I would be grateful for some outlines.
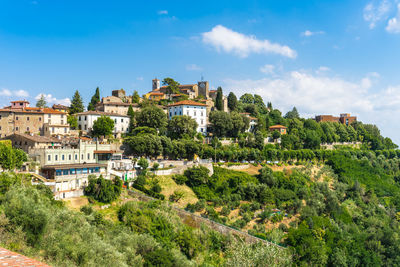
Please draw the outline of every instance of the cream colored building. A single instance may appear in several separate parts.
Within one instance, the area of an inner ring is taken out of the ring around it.
[[[114,113],[122,115],[127,115],[129,107],[130,106],[132,106],[133,110],[136,111],[140,109],[137,103],[130,103],[124,102],[121,98],[114,96],[109,96],[107,97],[103,97],[100,103],[96,105],[96,110],[99,111],[109,113]]]

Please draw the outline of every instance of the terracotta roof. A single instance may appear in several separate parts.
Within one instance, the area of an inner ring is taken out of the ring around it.
[[[20,100],[16,101],[11,101],[11,103],[30,103],[28,101],[24,100]]]
[[[107,167],[107,164],[89,163],[82,163],[80,164],[66,164],[50,165],[46,165],[41,168],[44,169],[63,169],[76,168],[80,168],[97,167]]]
[[[0,256],[1,266],[11,266],[18,267],[26,266],[39,267],[37,266],[45,267],[50,266],[46,264],[19,254],[3,248],[0,248]]]
[[[252,117],[248,117],[252,120],[258,120],[258,118]]]
[[[61,143],[61,140],[60,140],[56,138],[48,137],[44,136],[32,135],[19,133],[15,133],[9,136],[5,137],[5,139],[9,139],[13,136],[19,136],[35,142],[42,143]]]
[[[209,93],[213,93],[218,91],[217,90],[209,90]]]
[[[7,108],[0,110],[3,111],[8,111],[18,113],[32,113],[49,114],[66,114],[66,113],[61,111],[55,110],[51,108],[46,108],[30,107],[26,107],[24,108]]]
[[[160,92],[151,92],[147,94],[151,95],[164,95],[164,93]]]
[[[180,101],[169,105],[167,106],[175,106],[186,105],[201,106],[206,106],[208,105],[204,104],[190,100],[182,100],[184,101]]]
[[[120,102],[103,102],[96,104],[99,105],[115,105],[126,106],[133,105],[132,103]]]
[[[275,126],[270,126],[269,129],[273,129],[286,128],[284,129],[288,128],[282,125],[273,125]]]
[[[54,109],[69,109],[69,107],[64,105],[59,104],[55,104],[51,107]]]
[[[117,113],[113,113],[97,111],[85,111],[87,112],[83,112],[74,114],[75,115],[97,115],[102,116],[102,115],[107,116],[111,116],[126,117],[130,117],[126,115],[122,115]]]

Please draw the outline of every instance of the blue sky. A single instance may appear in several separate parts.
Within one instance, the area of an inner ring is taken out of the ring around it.
[[[103,1],[0,0],[0,105],[4,107],[10,100],[25,98],[35,104],[37,95],[46,94],[49,103],[66,103],[75,90],[79,90],[87,104],[96,87],[100,87],[102,96],[110,95],[113,89],[123,88],[129,93],[137,89],[141,95],[151,90],[151,78],[173,77],[181,83],[195,83],[203,76],[213,87],[222,86],[226,95],[231,91],[239,95],[248,92],[258,94],[284,112],[296,106],[302,115],[309,117],[319,114],[336,114],[347,112],[357,115],[363,122],[377,124],[385,135],[400,143],[400,127],[397,119],[400,115],[400,77],[397,66],[400,61],[400,7],[397,0],[348,1]]]

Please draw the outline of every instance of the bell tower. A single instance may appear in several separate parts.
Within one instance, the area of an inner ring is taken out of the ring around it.
[[[152,80],[152,89],[153,91],[156,90],[160,89],[160,80],[156,78]]]

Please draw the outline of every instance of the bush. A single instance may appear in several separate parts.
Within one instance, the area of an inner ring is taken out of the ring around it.
[[[109,203],[114,200],[118,198],[120,196],[122,188],[122,183],[121,179],[117,178],[113,181],[104,179],[101,174],[100,177],[96,179],[97,178],[89,178],[89,184],[84,190],[85,195],[92,197],[96,200],[105,203]]]
[[[188,182],[190,186],[198,186],[207,183],[209,178],[209,170],[206,168],[202,166],[194,167],[190,168],[186,170],[185,169],[184,175],[188,178]]]
[[[188,178],[184,175],[176,174],[178,175],[173,175],[172,178],[176,183],[176,184],[181,185],[185,184],[188,180]]]
[[[151,189],[152,191],[156,193],[160,193],[162,190],[161,186],[157,183],[153,185]]]
[[[282,223],[281,223],[278,228],[282,231],[284,232],[288,232],[289,228],[286,226],[288,225],[286,225]]]

